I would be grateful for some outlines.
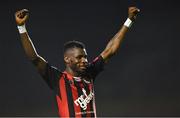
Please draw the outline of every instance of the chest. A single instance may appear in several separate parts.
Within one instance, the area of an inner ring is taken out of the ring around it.
[[[90,82],[83,82],[85,81],[81,82],[83,81],[79,82],[73,81],[70,85],[71,90],[72,94],[72,99],[73,97],[74,104],[77,108],[79,106],[84,110],[86,110],[88,106],[88,104],[92,101],[94,97],[93,84]]]
[[[73,81],[70,83],[70,87],[73,95],[77,97],[80,97],[85,98],[92,95],[90,94],[93,94],[93,83],[92,82],[81,80],[83,81],[77,82],[78,81]]]

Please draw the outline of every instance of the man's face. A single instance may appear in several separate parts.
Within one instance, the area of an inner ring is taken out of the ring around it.
[[[88,65],[87,54],[85,49],[77,48],[74,48],[70,49],[67,55],[67,59],[68,57],[70,61],[69,62],[68,64],[67,62],[67,66],[69,66],[74,72],[81,73],[85,72],[85,69],[86,71]]]

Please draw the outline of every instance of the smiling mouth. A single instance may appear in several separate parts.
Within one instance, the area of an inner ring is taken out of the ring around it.
[[[86,67],[88,66],[82,66],[79,68],[84,69],[88,68]]]
[[[86,70],[88,66],[87,65],[83,65],[79,67],[84,70],[85,68]]]

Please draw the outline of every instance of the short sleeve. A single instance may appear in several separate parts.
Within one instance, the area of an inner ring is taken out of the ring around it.
[[[89,73],[94,80],[96,76],[103,70],[104,70],[104,67],[105,63],[103,58],[101,57],[103,56],[99,56],[97,57],[89,64],[89,68],[88,69]]]
[[[54,90],[54,89],[58,88],[59,84],[58,85],[60,77],[62,74],[63,73],[59,71],[56,67],[52,66],[47,63],[45,73],[42,75],[41,75],[50,88]]]

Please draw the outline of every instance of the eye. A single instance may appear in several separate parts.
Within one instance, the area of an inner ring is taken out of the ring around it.
[[[87,55],[80,55],[76,57],[76,59],[80,59],[84,58],[87,59]]]
[[[83,57],[87,59],[87,55],[83,55],[85,56]]]
[[[82,58],[82,55],[80,55],[75,58],[80,59]]]

